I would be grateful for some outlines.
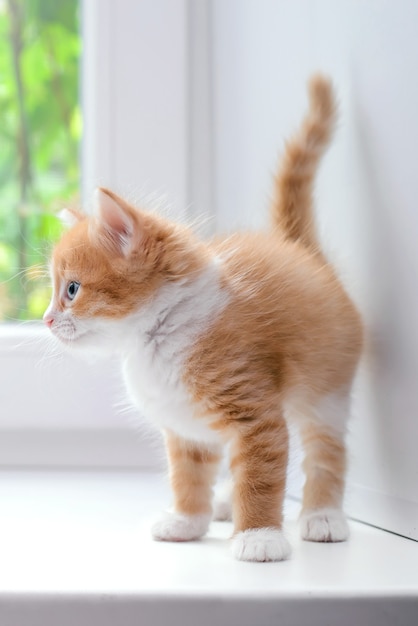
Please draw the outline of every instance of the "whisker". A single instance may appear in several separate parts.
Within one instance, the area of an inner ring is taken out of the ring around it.
[[[0,281],[0,284],[6,284],[12,281],[25,274],[27,270],[27,268],[26,268],[22,270],[21,270],[13,275],[7,279]]]

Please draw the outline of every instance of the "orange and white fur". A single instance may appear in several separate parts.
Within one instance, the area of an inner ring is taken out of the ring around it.
[[[330,139],[335,121],[335,104],[331,84],[319,75],[309,81],[310,108],[300,130],[287,145],[276,179],[270,232],[238,234],[208,242],[200,241],[189,229],[134,207],[107,189],[98,189],[94,216],[66,212],[73,224],[55,248],[52,259],[53,297],[44,317],[54,336],[75,349],[119,352],[128,391],[133,403],[164,431],[175,507],[153,527],[154,539],[166,541],[196,540],[206,534],[213,515],[212,491],[224,445],[229,444],[232,479],[233,554],[236,558],[255,562],[287,559],[290,549],[281,527],[288,454],[288,420],[294,420],[299,427],[305,451],[304,469],[306,473],[301,524],[303,539],[314,541],[344,541],[349,533],[342,507],[346,458],[344,439],[349,412],[350,392],[363,341],[360,317],[324,255],[317,240],[312,211],[313,182],[319,160]]]

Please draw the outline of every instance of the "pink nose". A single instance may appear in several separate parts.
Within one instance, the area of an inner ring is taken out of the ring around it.
[[[45,313],[45,314],[43,317],[43,319],[45,323],[50,329],[54,322],[54,318],[49,314]]]

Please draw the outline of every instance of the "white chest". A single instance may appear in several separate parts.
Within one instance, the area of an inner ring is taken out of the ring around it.
[[[219,287],[217,277],[213,272],[203,275],[192,283],[167,287],[150,304],[147,309],[142,311],[140,321],[132,347],[124,356],[123,370],[125,382],[130,398],[143,414],[147,418],[159,428],[168,429],[187,439],[207,443],[219,443],[219,435],[210,428],[210,419],[202,416],[187,390],[183,377],[184,364],[196,339],[205,332],[225,305],[226,297]]]
[[[186,439],[202,442],[213,443],[218,442],[218,436],[210,427],[210,421],[201,415],[197,415],[196,408],[181,378],[181,365],[174,358],[172,362],[166,362],[162,359],[149,358],[146,349],[142,354],[129,356],[124,363],[124,379],[130,398],[144,416],[159,428],[171,430]]]

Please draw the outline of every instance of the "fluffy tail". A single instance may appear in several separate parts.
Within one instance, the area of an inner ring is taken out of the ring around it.
[[[335,124],[336,116],[336,103],[331,81],[320,75],[314,75],[309,82],[309,110],[298,132],[287,144],[278,172],[275,178],[275,192],[272,207],[272,214],[274,223],[284,234],[287,239],[299,241],[313,252],[320,253],[320,247],[316,234],[313,211],[313,192],[314,180],[320,159],[326,148],[331,138]]]

